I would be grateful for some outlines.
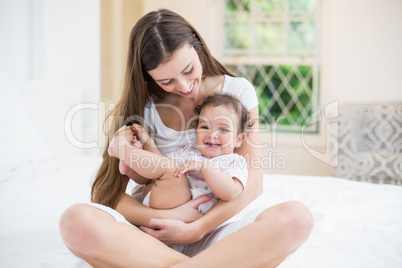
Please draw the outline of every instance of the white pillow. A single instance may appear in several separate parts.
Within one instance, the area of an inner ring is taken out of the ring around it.
[[[37,128],[33,123],[29,116],[29,113],[24,104],[20,94],[15,85],[4,71],[0,71],[0,111],[1,137],[0,142],[2,145],[0,151],[0,173],[3,174],[32,161],[46,158],[52,155],[50,150],[41,136]]]

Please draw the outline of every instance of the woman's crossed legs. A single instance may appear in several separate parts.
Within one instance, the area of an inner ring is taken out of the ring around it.
[[[291,201],[276,205],[263,211],[256,217],[255,221],[230,234],[198,254],[191,258],[170,248],[158,240],[135,227],[118,221],[108,213],[88,204],[76,204],[65,211],[60,220],[60,230],[65,243],[75,255],[82,258],[90,264],[96,267],[276,267],[290,254],[300,247],[310,234],[313,224],[313,220],[310,212],[302,203]],[[204,245],[208,237],[204,237],[200,243]],[[207,235],[213,235],[214,231]]]

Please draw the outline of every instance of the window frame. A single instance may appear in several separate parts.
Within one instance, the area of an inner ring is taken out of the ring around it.
[[[235,65],[239,66],[250,65],[254,65],[259,67],[264,66],[276,66],[277,69],[280,65],[291,66],[311,66],[312,70],[312,84],[309,110],[308,115],[305,119],[303,125],[280,125],[281,116],[273,121],[263,117],[260,123],[263,128],[270,130],[273,128],[282,132],[294,132],[299,133],[302,131],[306,133],[319,133],[319,125],[315,111],[319,109],[320,93],[319,95],[320,83],[320,49],[321,31],[320,27],[321,23],[321,0],[317,0],[313,15],[304,20],[313,20],[315,25],[314,28],[314,48],[310,54],[296,53],[298,55],[292,55],[289,52],[289,42],[284,40],[286,46],[280,54],[260,56],[255,50],[255,42],[251,42],[254,44],[248,56],[242,55],[234,55],[241,50],[229,50],[225,48],[226,40],[225,25],[229,20],[226,11],[226,4],[227,0],[222,0],[222,6],[223,18],[222,29],[223,35],[221,63],[226,66]],[[289,4],[291,0],[282,0],[284,4],[284,13],[282,17],[268,18],[265,21],[281,21],[285,25],[283,28],[283,36],[288,37],[289,33],[290,23],[294,21],[300,22],[303,18],[295,20],[290,15]],[[255,9],[255,5],[252,4],[250,10],[250,27],[253,32],[254,40],[257,40],[253,26],[256,22],[257,14]],[[250,0],[251,3],[258,1],[256,0]],[[313,124],[309,124],[309,122],[317,122]],[[236,16],[236,13],[231,14]],[[300,114],[304,113],[301,110]]]

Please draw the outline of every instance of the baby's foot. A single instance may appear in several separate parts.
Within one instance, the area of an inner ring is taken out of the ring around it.
[[[126,165],[122,160],[120,160],[119,165],[119,170],[122,175],[130,175],[130,174],[132,170],[130,167],[131,166]],[[142,149],[142,145],[134,136],[133,142],[131,144],[134,148],[138,149]]]
[[[110,142],[109,145],[108,150],[108,154],[112,157],[116,157],[116,150],[117,146],[116,137],[114,136]]]
[[[119,170],[122,175],[127,175],[131,170],[131,168],[122,161],[120,159],[119,166]]]
[[[124,144],[133,140],[133,134],[132,129],[126,126],[122,126],[115,134],[110,142],[108,149],[108,154],[113,157],[117,157],[118,155],[118,150],[119,145]]]

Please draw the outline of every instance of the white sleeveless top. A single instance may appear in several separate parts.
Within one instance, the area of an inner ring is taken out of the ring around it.
[[[177,150],[190,143],[195,145],[195,129],[188,129],[184,120],[184,116],[180,116],[183,118],[182,127],[185,131],[177,131],[164,125],[156,109],[157,106],[166,106],[170,107],[172,113],[181,113],[180,109],[171,105],[163,104],[155,104],[152,100],[147,105],[144,112],[144,127],[155,141],[158,148],[163,155]],[[224,94],[229,94],[238,98],[248,111],[252,109],[258,105],[258,99],[254,87],[249,81],[244,78],[226,76],[225,74],[223,87],[221,93]]]

